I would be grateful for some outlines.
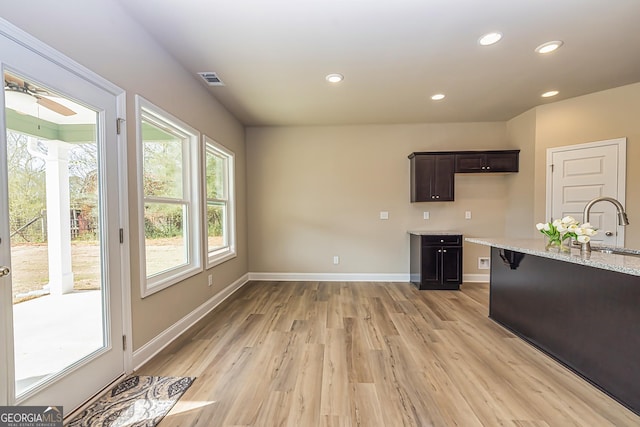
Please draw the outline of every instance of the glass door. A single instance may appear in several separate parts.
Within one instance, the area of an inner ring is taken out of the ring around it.
[[[2,134],[0,141],[0,292],[2,313],[0,335],[3,354],[1,405],[62,405],[67,414],[124,372],[124,353],[122,341],[122,292],[119,273],[120,267],[117,145],[115,131],[116,97],[97,86],[15,43],[0,36],[0,57],[4,82]]]

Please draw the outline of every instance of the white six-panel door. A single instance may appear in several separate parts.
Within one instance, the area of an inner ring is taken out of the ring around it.
[[[549,219],[555,219],[570,215],[582,223],[584,206],[592,199],[603,196],[613,197],[624,205],[625,197],[625,186],[626,138],[615,139],[562,147],[552,148],[547,151],[547,215]],[[599,232],[592,240],[608,245],[617,246],[624,246],[624,227],[617,225],[616,211],[612,203],[600,202],[594,205],[590,212],[590,222]]]

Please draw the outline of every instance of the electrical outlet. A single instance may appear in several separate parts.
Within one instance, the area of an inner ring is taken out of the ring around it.
[[[208,277],[208,285],[210,288],[213,284],[213,279],[212,274],[209,274]]]
[[[465,219],[470,220],[472,217],[472,212],[470,211],[465,211]]]
[[[490,269],[490,257],[478,257],[478,269],[481,270],[486,270]]]
[[[423,211],[423,218],[424,220],[428,220],[430,219],[430,215],[429,211],[425,211],[424,213]]]
[[[339,256],[334,256],[333,259],[333,263],[334,265],[338,265],[340,261],[339,258]]]
[[[381,211],[380,214],[380,219],[383,220],[388,220],[389,218],[389,212],[387,211]]]

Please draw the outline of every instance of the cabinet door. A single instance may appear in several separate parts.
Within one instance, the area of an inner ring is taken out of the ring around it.
[[[518,172],[518,152],[505,152],[503,153],[488,153],[486,156],[486,171],[491,172]]]
[[[412,188],[411,201],[413,202],[432,201],[435,175],[435,156],[427,155],[420,155],[422,156],[417,156],[413,159],[412,182]]]
[[[467,173],[480,172],[484,171],[485,161],[485,153],[466,153],[464,154],[455,154],[455,171],[459,173]]]
[[[439,201],[454,201],[454,179],[455,159],[454,155],[416,155],[412,162],[411,202]]]
[[[435,170],[434,189],[435,201],[454,201],[454,183],[455,161],[455,155],[437,155],[435,161]]]
[[[441,282],[440,278],[441,274],[442,254],[442,248],[437,246],[422,246],[422,255],[421,288],[426,287],[433,288],[439,286]]]
[[[496,172],[518,172],[518,162],[519,152],[516,150],[506,150],[502,151],[491,151],[472,153],[463,153],[455,155],[455,171],[458,173]]]
[[[462,255],[462,247],[442,247],[442,281],[443,287],[453,286],[455,290],[462,281],[462,271],[461,267]]]

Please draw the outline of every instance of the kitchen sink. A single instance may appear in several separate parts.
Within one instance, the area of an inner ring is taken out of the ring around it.
[[[640,253],[636,250],[630,250],[623,248],[596,247],[592,246],[592,251],[608,254],[613,254],[629,256],[640,257]]]

